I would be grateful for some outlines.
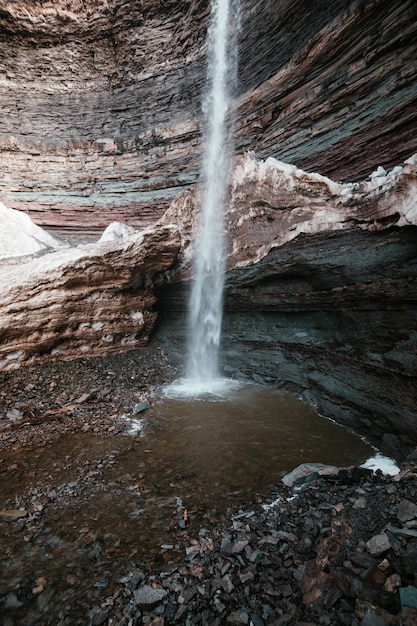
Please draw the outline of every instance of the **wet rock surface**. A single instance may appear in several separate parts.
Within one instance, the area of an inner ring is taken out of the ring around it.
[[[270,506],[257,503],[243,511],[227,511],[220,525],[213,529],[201,528],[197,536],[186,536],[183,540],[183,561],[171,560],[163,567],[146,572],[144,566],[132,570],[121,580],[124,584],[106,617],[119,624],[135,623],[176,624],[240,624],[267,625],[344,624],[349,625],[384,624],[414,624],[417,614],[415,603],[415,574],[407,570],[406,555],[415,543],[416,531],[409,530],[398,523],[397,511],[404,497],[413,491],[416,477],[415,467],[410,467],[393,479],[367,474],[347,480],[336,473],[330,480],[323,478],[296,492],[281,491],[281,499]],[[147,593],[149,585],[154,588],[156,598],[164,599],[152,609],[138,613],[138,599]],[[367,545],[381,528],[386,528],[387,544],[378,556],[369,552]],[[361,493],[365,495],[367,506],[360,511],[354,505]]]
[[[313,467],[290,487],[281,482],[272,493],[257,493],[239,508],[211,509],[203,506],[187,508],[187,496],[174,487],[172,497],[157,497],[152,504],[160,513],[163,531],[152,531],[153,521],[146,511],[154,497],[147,478],[146,438],[131,437],[126,445],[127,421],[122,415],[134,416],[137,409],[152,403],[152,387],[175,377],[176,369],[157,348],[122,355],[53,364],[1,374],[0,387],[2,394],[2,436],[0,538],[2,561],[0,588],[2,622],[7,626],[98,624],[113,625],[226,624],[281,625],[343,625],[362,626],[390,624],[411,626],[416,623],[417,539],[416,463],[410,458],[397,476],[388,477],[362,469],[320,468],[319,472]],[[125,445],[143,446],[143,462],[136,475],[115,475],[114,467],[122,461]],[[123,531],[124,519],[138,520],[144,515],[151,532],[127,536]],[[34,476],[31,455],[39,454],[52,443],[50,459],[42,474]],[[77,448],[64,450],[68,431],[78,437]],[[17,492],[12,483],[20,472],[26,487]],[[98,446],[83,447],[83,438],[94,436]],[[104,517],[114,519],[109,529]],[[119,518],[111,518],[117,508]]]
[[[145,348],[139,352],[133,351],[118,355],[52,363],[39,367],[30,367],[12,372],[1,372],[0,377],[0,450],[4,452],[48,443],[65,434],[91,432],[97,435],[117,434],[128,430],[129,424],[126,418],[132,418],[148,406],[146,399],[154,387],[170,381],[175,375],[176,369],[169,361],[162,349]]]

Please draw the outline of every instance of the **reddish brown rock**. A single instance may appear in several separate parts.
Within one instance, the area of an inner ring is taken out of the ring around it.
[[[31,257],[19,263],[7,262],[0,266],[0,370],[14,369],[23,363],[61,358],[65,359],[121,351],[147,344],[157,315],[154,309],[155,299],[153,292],[153,282],[172,265],[179,249],[180,241],[175,227],[165,227],[137,232],[120,239],[52,252],[36,259]]]
[[[0,198],[7,206],[28,212],[36,223],[70,236],[93,232],[117,219],[138,227],[157,221],[174,197],[198,181],[201,149],[201,104],[206,78],[205,45],[209,0],[156,2],[133,0],[30,2],[17,0],[0,4],[0,109],[2,121],[0,132]],[[274,157],[337,180],[361,180],[380,163],[387,169],[417,152],[416,4],[409,0],[374,0],[367,2],[325,0],[317,6],[311,3],[278,3],[271,0],[242,0],[241,31],[239,47],[239,78],[236,90],[236,150],[240,154],[253,149],[260,158]]]

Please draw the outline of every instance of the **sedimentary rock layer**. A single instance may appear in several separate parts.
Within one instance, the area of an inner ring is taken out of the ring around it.
[[[325,415],[356,429],[370,437],[382,438],[391,451],[417,443],[417,161],[412,157],[399,172],[354,184],[341,185],[316,174],[311,175],[273,160],[262,162],[247,158],[236,166],[226,222],[231,238],[226,279],[223,351],[225,372],[229,375],[278,386],[299,394]],[[188,282],[174,282],[158,292],[162,316],[157,335],[181,361],[183,357]],[[186,278],[190,271],[190,257],[185,255],[173,271],[173,277]],[[182,206],[178,198],[178,214],[185,214],[192,195],[187,193]]]
[[[9,207],[26,210],[38,224],[68,228],[105,226],[116,219],[138,226],[154,221],[162,214],[175,193],[196,180],[200,126],[199,122],[202,85],[204,79],[203,46],[205,35],[207,3],[191,2],[57,2],[31,3],[19,2],[2,4],[0,14],[0,106],[3,123],[0,135],[0,167],[3,173],[0,195]]]
[[[417,156],[412,157],[389,173],[379,169],[368,179],[358,183],[341,183],[269,158],[265,162],[248,155],[235,162],[225,223],[229,236],[225,306],[225,372],[298,391],[323,413],[356,428],[381,436],[391,448],[417,441],[416,391],[417,387],[416,343],[417,339]],[[154,287],[169,280],[170,284],[160,291],[160,310],[170,311],[164,332],[171,353],[184,354],[184,335],[186,279],[192,274],[192,239],[199,220],[199,193],[191,188],[177,197],[157,224],[118,240],[76,247],[1,266],[0,368],[9,369],[37,361],[97,354],[140,346],[147,342],[156,320]]]
[[[307,401],[314,404],[320,412],[364,433],[370,438],[395,433],[397,440],[386,436],[386,443],[408,446],[417,441],[417,313],[417,227],[394,228],[384,232],[368,232],[357,229],[326,234],[304,235],[278,249],[273,250],[256,266],[234,270],[228,275],[224,332],[227,371],[296,392]]]
[[[179,192],[198,181],[201,146],[201,104],[205,81],[205,41],[209,10],[209,1],[133,0],[30,2],[0,2],[0,170],[0,198],[7,206],[27,211],[37,224],[74,231],[101,228],[118,219],[139,227],[157,220]],[[362,180],[379,162],[387,168],[400,163],[417,150],[417,69],[416,64],[417,8],[413,0],[371,0],[367,3],[348,0],[289,3],[266,0],[242,0],[238,84],[236,88],[236,147],[239,153],[254,149],[261,158],[273,156],[339,180]]]
[[[0,369],[12,369],[28,363],[56,358],[64,359],[113,352],[146,345],[157,316],[152,283],[171,266],[179,249],[180,242],[176,227],[165,226],[158,229],[146,230],[107,242],[86,245],[55,252],[11,264],[4,262],[0,267]]]
[[[249,77],[241,77],[247,87],[241,95],[238,107],[237,124],[238,143],[257,152],[260,157],[274,156],[308,170],[325,174],[336,180],[359,180],[371,172],[377,160],[387,168],[400,163],[414,152],[417,126],[417,78],[415,61],[417,50],[417,6],[412,0],[355,2],[275,3],[264,1],[254,3],[243,28],[247,38],[242,43],[241,60],[243,74],[247,65]],[[257,40],[259,31],[264,35]],[[253,22],[258,26],[256,33]]]

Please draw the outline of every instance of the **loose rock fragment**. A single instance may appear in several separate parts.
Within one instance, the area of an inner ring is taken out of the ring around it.
[[[410,501],[405,499],[400,502],[398,509],[398,519],[403,523],[417,518],[417,505]]]
[[[389,538],[387,534],[383,532],[373,537],[368,541],[367,541],[366,545],[370,554],[375,555],[379,555],[388,550],[391,546]]]
[[[134,597],[135,601],[138,606],[152,606],[158,604],[164,600],[168,594],[167,590],[160,588],[155,588],[149,585],[144,585],[138,589],[134,591]]]
[[[401,606],[405,606],[417,609],[417,588],[411,585],[400,588],[399,591],[400,596]]]

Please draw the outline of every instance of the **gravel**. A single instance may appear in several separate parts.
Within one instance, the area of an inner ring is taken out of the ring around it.
[[[124,448],[116,443],[129,431],[129,417],[136,418],[152,405],[155,388],[175,378],[178,373],[161,349],[150,349],[114,356],[55,363],[0,374],[0,467],[2,498],[0,508],[0,549],[2,553],[2,575],[0,581],[0,613],[5,626],[104,624],[108,626],[171,625],[328,626],[415,626],[417,622],[417,545],[416,454],[411,456],[395,477],[359,468],[318,472],[313,470],[302,486],[280,483],[274,493],[258,495],[237,509],[188,511],[180,497],[157,498],[146,485],[146,462],[136,476],[111,474]],[[139,526],[142,519],[150,534],[131,538],[122,534],[123,516],[110,528],[102,521],[113,514],[112,508],[120,509],[129,520],[128,530]],[[67,434],[98,440],[97,446],[84,449],[81,442],[75,454],[62,447]],[[49,446],[51,457],[39,477],[35,474],[30,460]],[[151,505],[160,515],[165,532],[152,534]],[[143,459],[147,452],[138,435],[130,435],[129,445],[143,446]],[[93,515],[96,500],[103,509]]]

